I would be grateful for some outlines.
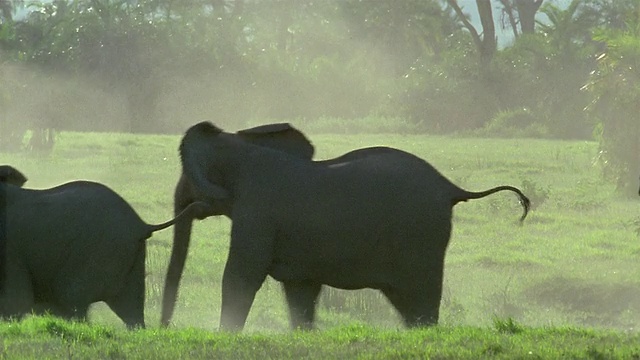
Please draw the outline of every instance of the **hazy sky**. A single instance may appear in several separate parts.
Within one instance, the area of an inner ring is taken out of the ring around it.
[[[507,46],[513,39],[512,30],[509,28],[503,29],[501,21],[501,7],[499,1],[493,0],[492,2],[494,10],[493,14],[499,46]],[[472,23],[479,31],[481,31],[481,27],[476,4],[476,0],[457,0],[464,13],[469,15]],[[572,0],[545,0],[544,3],[550,3],[565,9]],[[537,15],[538,20],[543,20],[540,14]]]

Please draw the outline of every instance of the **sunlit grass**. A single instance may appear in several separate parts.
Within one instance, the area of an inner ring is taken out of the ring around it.
[[[640,354],[640,335],[607,331],[595,331],[568,327],[556,328],[530,328],[508,319],[503,320],[495,319],[492,325],[486,328],[463,326],[454,327],[444,326],[434,328],[402,331],[379,329],[364,325],[345,325],[320,332],[252,333],[236,334],[204,331],[192,328],[177,330],[148,329],[131,332],[102,325],[92,325],[66,322],[51,318],[28,318],[20,324],[10,323],[0,324],[0,355],[4,358],[37,359],[94,359],[98,358],[157,359],[211,359],[215,358],[252,359],[299,359],[356,358],[365,359],[416,358],[465,359],[493,358],[502,359],[524,358],[545,359],[571,358],[582,359],[637,358]]]

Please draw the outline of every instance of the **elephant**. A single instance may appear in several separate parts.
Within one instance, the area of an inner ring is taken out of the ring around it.
[[[4,283],[0,291],[0,317],[19,318],[32,312],[40,313],[45,312],[68,319],[85,320],[90,304],[103,300],[129,328],[145,327],[144,314],[146,241],[155,232],[171,226],[177,221],[208,210],[208,205],[202,202],[195,202],[173,219],[158,225],[146,224],[121,196],[103,184],[87,181],[73,181],[49,189],[39,190],[21,188],[10,183],[0,183],[4,216],[0,225],[5,238],[3,256],[0,261],[4,274]]]
[[[380,290],[400,314],[406,327],[428,326],[438,324],[445,254],[451,235],[453,206],[462,201],[481,198],[497,192],[507,190],[516,193],[523,208],[520,223],[527,217],[530,200],[516,187],[505,185],[480,192],[470,192],[453,184],[423,159],[404,151],[385,147],[361,149],[344,157],[325,162],[315,162],[267,147],[252,144],[207,122],[201,122],[189,128],[183,137],[179,149],[184,174],[202,200],[214,207],[217,202],[227,202],[232,224],[228,259],[223,273],[220,329],[227,331],[242,331],[257,292],[268,275],[283,284],[292,328],[308,329],[314,328],[316,301],[323,285],[344,289],[372,288]]]

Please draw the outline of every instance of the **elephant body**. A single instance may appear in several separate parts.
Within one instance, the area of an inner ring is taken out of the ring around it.
[[[436,324],[438,320],[442,286],[444,258],[451,231],[452,208],[458,202],[481,197],[503,190],[515,191],[524,207],[523,220],[526,215],[530,201],[518,189],[503,185],[483,192],[469,192],[454,185],[424,160],[400,150],[382,147],[361,149],[329,161],[315,162],[245,141],[234,134],[225,133],[209,123],[200,123],[190,128],[183,138],[180,149],[184,173],[203,200],[213,204],[221,201],[228,203],[232,221],[231,238],[228,260],[224,271],[222,289],[221,329],[237,330],[243,327],[254,297],[267,275],[283,283],[292,327],[309,328],[313,326],[316,300],[323,284],[344,289],[374,288],[383,292],[400,314],[408,327]]]
[[[129,327],[144,327],[145,267],[146,241],[154,232],[172,225],[175,219],[159,225],[147,225],[123,198],[105,185],[87,181],[75,181],[45,190],[24,189],[7,183],[0,183],[4,214],[1,225],[5,238],[6,253],[0,260],[5,274],[4,285],[0,292],[0,314],[4,317],[19,317],[32,312],[48,312],[69,319],[85,319],[90,304],[103,300]],[[181,214],[179,218],[190,217],[205,204],[197,203]]]

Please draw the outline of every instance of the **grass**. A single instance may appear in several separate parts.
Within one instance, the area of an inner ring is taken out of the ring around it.
[[[277,359],[292,358],[325,359],[329,358],[348,359],[434,358],[439,359],[478,359],[482,358],[509,359],[525,358],[530,359],[637,359],[640,355],[640,335],[610,331],[597,331],[574,328],[526,328],[509,321],[497,322],[491,329],[465,326],[451,327],[447,326],[409,331],[383,330],[363,325],[340,326],[321,332],[300,332],[235,334],[211,332],[190,328],[178,330],[163,330],[153,329],[128,332],[101,325],[71,323],[45,317],[29,319],[20,324],[11,323],[0,326],[0,358],[41,359],[94,359],[98,358],[121,359],[179,359],[192,358],[221,359]]]
[[[535,209],[520,227],[516,223],[522,211],[514,195],[505,192],[455,206],[454,229],[447,255],[440,327],[403,332],[397,315],[383,297],[373,290],[351,291],[324,289],[319,306],[318,333],[290,333],[284,301],[279,284],[269,279],[257,295],[243,335],[212,333],[218,326],[221,276],[226,258],[230,223],[226,218],[209,219],[197,222],[172,327],[168,330],[158,330],[162,288],[172,240],[172,230],[158,232],[148,242],[146,318],[150,330],[126,332],[118,318],[103,304],[95,304],[90,313],[90,324],[70,324],[47,318],[32,318],[20,324],[10,323],[0,324],[0,358],[40,358],[45,351],[53,358],[176,358],[266,357],[403,358],[425,357],[442,358],[640,358],[636,328],[640,322],[640,274],[639,207],[637,199],[624,199],[615,193],[614,185],[601,180],[599,167],[592,165],[598,150],[594,142],[521,139],[489,139],[387,134],[351,135],[311,134],[318,158],[328,158],[362,146],[385,145],[401,148],[428,160],[453,182],[469,190],[481,190],[505,183],[520,187],[533,199]],[[148,223],[161,223],[172,216],[172,192],[180,171],[177,150],[180,136],[82,133],[62,133],[52,155],[0,153],[0,162],[18,167],[29,179],[27,187],[44,188],[75,179],[88,179],[103,182],[125,197]],[[89,340],[61,334],[87,334]]]

